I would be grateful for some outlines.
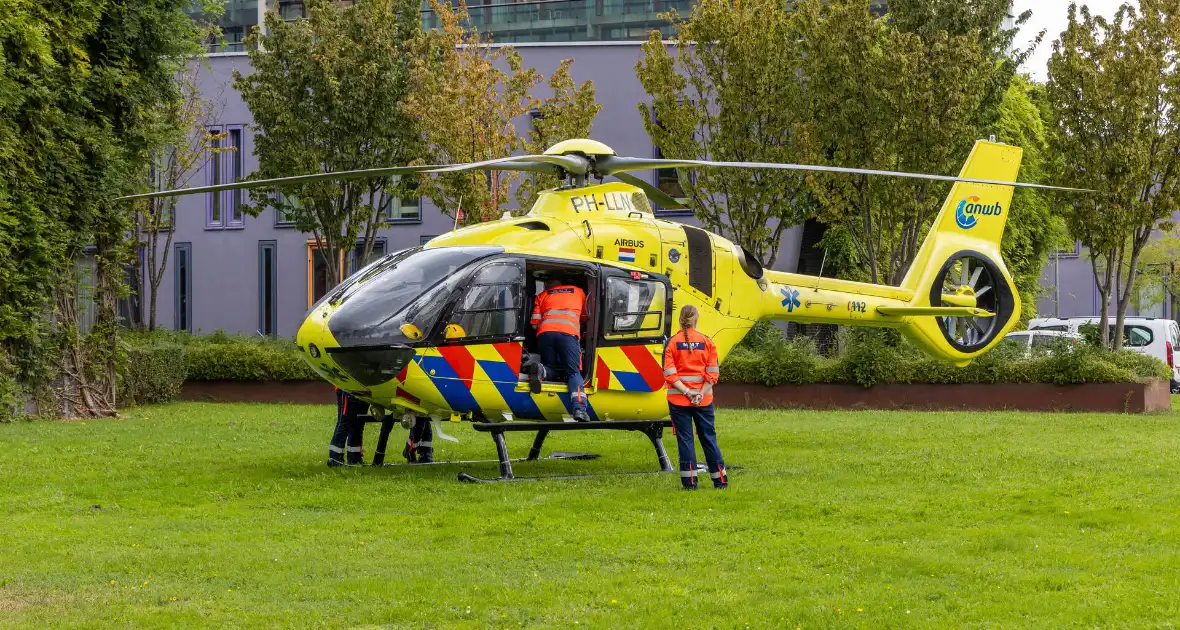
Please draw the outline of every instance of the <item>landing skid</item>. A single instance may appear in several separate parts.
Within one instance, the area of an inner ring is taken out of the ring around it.
[[[663,428],[671,427],[671,420],[655,420],[651,421],[615,421],[576,423],[570,422],[531,422],[475,423],[474,428],[478,431],[491,433],[496,446],[500,477],[490,479],[476,477],[463,471],[458,474],[459,481],[473,483],[490,483],[508,481],[591,478],[599,475],[559,475],[536,477],[515,477],[512,468],[513,461],[541,461],[540,452],[544,442],[550,431],[583,430],[625,430],[642,432],[648,437],[656,453],[660,470],[646,473],[620,473],[634,475],[671,473],[673,469],[662,441]],[[535,431],[536,435],[528,456],[523,459],[512,459],[508,455],[504,432]],[[557,452],[545,459],[585,459],[598,457],[557,457]],[[563,455],[591,455],[577,453]]]
[[[573,452],[553,452],[548,456],[531,459],[527,458],[516,458],[509,460],[514,463],[529,461],[581,460],[597,459],[601,456],[595,453]],[[390,463],[374,464],[374,466],[394,468],[405,467],[423,467],[449,465],[499,463],[499,459],[487,459],[483,460],[440,461],[421,463]]]

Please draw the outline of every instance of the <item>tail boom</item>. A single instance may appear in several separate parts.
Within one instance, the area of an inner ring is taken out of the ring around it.
[[[995,346],[1018,321],[1020,310],[1019,294],[1003,261],[1000,246],[1014,190],[1012,186],[966,182],[955,182],[900,287],[893,287],[768,271],[763,289],[762,317],[810,323],[898,328],[912,342],[930,354],[963,365]],[[1021,148],[979,140],[959,175],[964,178],[1015,182],[1022,156]]]

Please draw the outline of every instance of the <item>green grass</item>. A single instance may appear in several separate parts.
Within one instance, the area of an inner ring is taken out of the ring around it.
[[[0,424],[0,625],[235,627],[640,627],[699,628],[1160,626],[1180,619],[1180,549],[1175,542],[1180,515],[1180,415],[1149,416],[1009,413],[723,412],[719,417],[722,447],[735,470],[729,491],[680,492],[673,476],[613,476],[587,480],[469,486],[455,481],[456,467],[327,470],[324,464],[333,418],[330,406],[176,404],[135,410],[123,421]],[[642,435],[553,434],[548,449],[598,451],[601,460],[518,465],[517,474],[653,470],[655,458]],[[492,451],[488,436],[448,424],[461,443],[436,442],[445,458],[487,458]],[[524,454],[530,438],[509,435],[514,454]],[[466,467],[475,474],[495,475],[494,463]]]

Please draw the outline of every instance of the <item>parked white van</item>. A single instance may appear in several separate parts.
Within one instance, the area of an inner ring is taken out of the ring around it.
[[[1061,331],[1039,330],[1029,330],[1009,333],[1004,338],[1003,344],[1019,347],[1026,356],[1031,355],[1035,350],[1049,348],[1055,344],[1064,341],[1067,346],[1082,343],[1082,335]]]
[[[1173,392],[1180,392],[1180,369],[1177,369],[1174,352],[1180,341],[1180,326],[1175,321],[1161,318],[1126,317],[1124,321],[1123,342],[1124,349],[1155,357],[1166,363],[1172,370],[1171,388]],[[1029,321],[1029,330],[1046,331],[1057,331],[1078,335],[1080,327],[1086,324],[1096,324],[1100,319],[1096,317],[1074,317],[1072,318],[1037,318]],[[1113,329],[1117,318],[1108,316],[1108,325]]]

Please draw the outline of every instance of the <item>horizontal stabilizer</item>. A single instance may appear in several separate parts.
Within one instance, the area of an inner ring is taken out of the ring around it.
[[[994,317],[993,313],[979,308],[963,307],[891,307],[881,306],[876,309],[878,313],[883,315],[908,317],[915,316],[958,317]]]

